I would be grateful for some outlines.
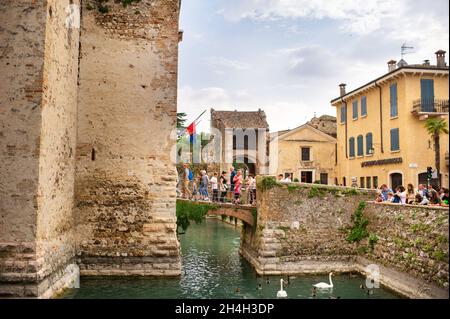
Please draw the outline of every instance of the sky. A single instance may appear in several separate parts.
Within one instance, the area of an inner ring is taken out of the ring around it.
[[[223,110],[255,111],[260,108],[265,111],[271,131],[291,129],[303,124],[314,116],[326,114],[335,116],[335,110],[329,102],[339,95],[339,83],[346,83],[348,92],[388,72],[387,60],[401,60],[401,47],[404,42],[411,48],[404,58],[410,64],[421,63],[427,59],[436,64],[435,53],[439,48],[449,52],[449,4],[447,0],[192,0],[182,0],[180,27],[184,32],[183,40],[180,44],[179,65],[178,111],[187,113],[189,122],[193,120],[203,111],[208,109],[198,126],[198,131],[210,131],[209,109]]]

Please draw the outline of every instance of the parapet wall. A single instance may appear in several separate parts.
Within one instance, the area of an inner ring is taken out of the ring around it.
[[[364,271],[366,265],[375,264],[384,270],[385,278],[381,272],[381,282],[402,294],[412,297],[448,297],[448,209],[437,207],[404,206],[389,204],[378,204],[370,202],[375,196],[374,191],[316,185],[298,184],[283,185],[275,184],[264,190],[260,178],[258,182],[258,220],[255,233],[247,226],[243,231],[241,252],[255,267],[259,274],[286,274]],[[361,202],[366,205],[362,211],[363,217],[368,220],[367,235],[358,242],[348,242],[347,237],[354,224],[353,216]]]

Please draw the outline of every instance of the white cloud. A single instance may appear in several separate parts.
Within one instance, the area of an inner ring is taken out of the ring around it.
[[[366,34],[374,31],[380,28],[384,20],[393,19],[403,12],[406,0],[373,0],[369,1],[365,0],[298,0],[229,0],[220,12],[227,20],[236,22],[243,19],[264,20],[275,20],[283,18],[331,19],[343,21],[342,30],[353,32],[359,34]]]
[[[248,70],[250,67],[250,65],[241,61],[234,60],[228,59],[224,57],[210,57],[205,59],[205,61],[216,73],[221,74],[226,73],[224,72],[232,70],[239,71]]]

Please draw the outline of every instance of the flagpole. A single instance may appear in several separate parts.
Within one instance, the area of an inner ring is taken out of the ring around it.
[[[193,122],[194,124],[199,118],[200,120],[200,118],[203,114],[207,112],[207,110],[203,111]],[[185,134],[187,130],[187,128],[185,128],[183,132],[179,134],[179,137]]]

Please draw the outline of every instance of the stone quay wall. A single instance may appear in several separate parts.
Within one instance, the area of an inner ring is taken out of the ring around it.
[[[422,207],[406,205],[380,204],[369,202],[375,198],[375,192],[366,190],[295,183],[287,185],[275,184],[269,189],[263,189],[260,178],[258,184],[258,212],[256,230],[249,226],[244,227],[241,242],[241,254],[251,262],[260,274],[286,274],[346,272],[358,271],[367,274],[367,266],[373,264],[379,266],[381,283],[400,293],[409,297],[426,298],[448,298],[448,209],[437,207]],[[351,228],[355,225],[353,217],[361,202],[366,204],[361,216],[369,221],[366,228],[367,236],[357,242],[346,241]]]

